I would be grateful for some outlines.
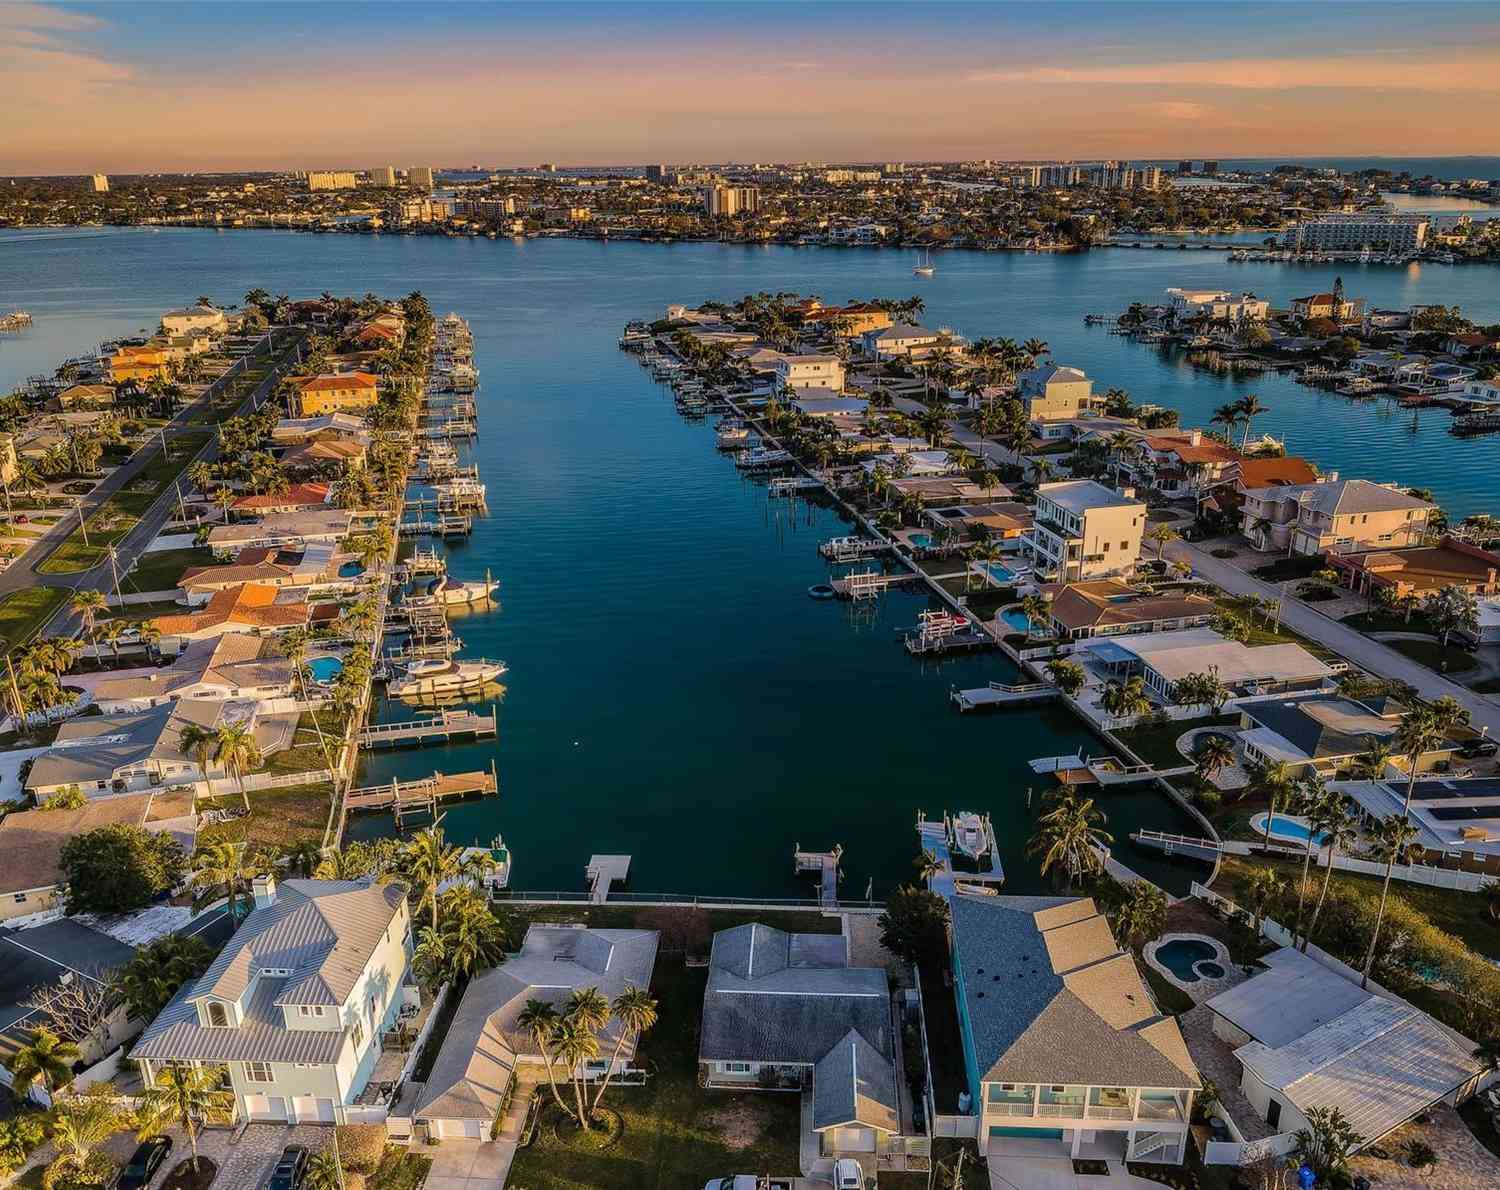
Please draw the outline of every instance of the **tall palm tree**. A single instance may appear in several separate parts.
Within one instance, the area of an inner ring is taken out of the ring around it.
[[[198,849],[194,859],[196,867],[190,879],[195,884],[211,887],[223,886],[226,892],[227,905],[231,922],[237,922],[238,892],[241,882],[248,884],[260,871],[260,867],[252,860],[245,845],[224,841]]]
[[[1291,805],[1294,799],[1296,786],[1290,781],[1283,783],[1279,781],[1267,781],[1264,786],[1268,797],[1268,804],[1263,823],[1263,846],[1265,853],[1269,855],[1269,839],[1272,823],[1277,814]]]
[[[1165,545],[1178,538],[1179,534],[1168,524],[1161,522],[1152,526],[1146,533],[1146,538],[1154,543],[1156,547],[1156,557],[1158,561],[1162,560]]]
[[[1385,860],[1386,866],[1376,920],[1361,973],[1361,988],[1367,987],[1386,908],[1389,889],[1395,864],[1408,858],[1413,843],[1420,833],[1417,827],[1404,816],[1392,815],[1382,821],[1375,831],[1373,851],[1377,858]]]
[[[1195,751],[1194,758],[1198,776],[1207,782],[1211,782],[1216,775],[1225,768],[1233,765],[1235,757],[1233,745],[1227,736],[1219,733],[1214,733],[1207,736]]]
[[[517,1019],[517,1026],[531,1035],[541,1054],[553,1096],[559,1108],[567,1114],[573,1115],[562,1100],[556,1081],[552,1048],[560,1018],[556,1010],[551,1004],[534,998],[528,999]]]
[[[1028,622],[1027,635],[1028,639],[1034,637],[1037,626],[1046,625],[1050,618],[1050,604],[1048,600],[1039,594],[1033,593],[1028,595],[1021,600],[1020,607],[1022,614],[1026,616]]]
[[[1396,753],[1386,740],[1369,734],[1366,738],[1366,748],[1355,758],[1353,769],[1356,776],[1363,779],[1374,780],[1381,779]]]
[[[1133,676],[1122,682],[1113,679],[1107,683],[1101,697],[1101,704],[1106,712],[1115,718],[1126,718],[1147,713],[1152,705],[1141,676]]]
[[[172,1062],[159,1071],[154,1085],[144,1090],[140,1098],[141,1120],[138,1136],[141,1141],[158,1134],[170,1125],[180,1125],[188,1137],[192,1153],[192,1165],[195,1172],[199,1169],[198,1137],[201,1124],[213,1116],[226,1116],[233,1110],[234,1094],[225,1088],[228,1072],[224,1066],[193,1066]]]
[[[1092,801],[1069,789],[1060,793],[1053,808],[1039,817],[1036,830],[1027,845],[1027,854],[1041,856],[1040,871],[1044,875],[1058,866],[1064,870],[1070,887],[1080,876],[1098,873],[1103,867],[1103,852],[1114,839],[1104,828],[1106,815]]]
[[[610,1064],[592,1103],[591,1110],[597,1110],[612,1077],[621,1052],[628,1038],[638,1040],[641,1035],[654,1026],[658,1018],[658,1005],[646,989],[628,986],[615,997],[612,1005],[613,1013],[620,1026]]]
[[[1258,415],[1268,411],[1269,407],[1263,404],[1256,395],[1252,393],[1243,397],[1235,406],[1240,417],[1244,423],[1244,432],[1242,440],[1242,452],[1248,445],[1248,438],[1253,418]]]
[[[45,1026],[40,1026],[29,1033],[27,1042],[15,1052],[7,1064],[12,1076],[12,1092],[23,1100],[32,1084],[40,1080],[44,1089],[49,1095],[73,1081],[72,1065],[81,1057],[79,1047]]]
[[[1238,404],[1232,403],[1219,406],[1210,417],[1211,424],[1219,424],[1225,427],[1226,437],[1237,426],[1241,416],[1241,412]]]
[[[444,967],[449,978],[464,981],[477,972],[493,966],[503,958],[508,940],[506,924],[496,916],[483,896],[472,888],[460,886],[442,895],[440,912]]]
[[[248,772],[261,764],[261,755],[252,730],[243,723],[225,723],[218,726],[214,739],[215,759],[236,781],[241,793],[245,809],[250,810],[248,796],[243,779]]]
[[[90,589],[79,589],[72,595],[71,608],[79,616],[85,635],[92,637],[98,618],[107,611],[107,599],[102,592]]]
[[[1315,932],[1329,890],[1336,854],[1349,849],[1358,837],[1358,822],[1348,810],[1341,795],[1331,795],[1325,803],[1322,799],[1309,812],[1309,825],[1313,833],[1320,835],[1325,853],[1324,860],[1325,872],[1319,894],[1307,929],[1302,938],[1301,949],[1305,952]]]
[[[446,845],[441,825],[436,824],[414,834],[402,851],[400,865],[402,872],[412,883],[417,893],[417,903],[419,911],[424,905],[430,909],[432,929],[438,929],[438,893],[440,885],[457,877],[462,871],[462,853],[459,848]]]
[[[1342,810],[1342,795],[1328,791],[1323,784],[1320,776],[1314,775],[1297,784],[1292,809],[1307,821],[1307,833],[1304,843],[1304,860],[1298,887],[1297,909],[1293,933],[1294,938],[1301,933],[1304,905],[1311,859],[1318,844],[1319,832],[1313,819],[1329,812],[1322,809],[1322,801],[1331,798],[1336,800]]]
[[[559,1022],[554,1034],[554,1047],[558,1057],[568,1072],[572,1083],[577,1107],[576,1118],[583,1131],[590,1131],[590,1114],[585,1105],[581,1073],[586,1063],[598,1057],[600,1050],[597,1036],[579,1021],[564,1015]]]
[[[1402,715],[1394,742],[1400,753],[1407,760],[1408,778],[1403,807],[1403,816],[1409,816],[1421,756],[1441,746],[1447,740],[1447,734],[1437,716],[1429,706],[1419,704]]]
[[[194,756],[206,781],[208,778],[209,758],[216,739],[215,732],[196,723],[187,723],[180,729],[178,743],[181,751]]]

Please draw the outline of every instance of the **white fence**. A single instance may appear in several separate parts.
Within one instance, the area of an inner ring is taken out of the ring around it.
[[[1251,1142],[1229,1141],[1209,1141],[1205,1147],[1203,1160],[1206,1165],[1228,1165],[1237,1166],[1250,1165],[1268,1157],[1280,1157],[1288,1155],[1296,1146],[1295,1133],[1282,1133],[1256,1141]]]
[[[444,983],[437,992],[431,1009],[427,1017],[413,1042],[406,1061],[396,1081],[398,1087],[410,1077],[452,990],[451,983]]]
[[[307,772],[284,774],[248,774],[241,783],[229,778],[219,778],[197,783],[203,791],[203,796],[215,796],[240,793],[241,789],[248,791],[282,788],[329,782],[333,781],[333,771],[326,769]]]

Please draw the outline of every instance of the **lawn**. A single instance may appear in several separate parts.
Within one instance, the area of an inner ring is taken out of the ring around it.
[[[399,1145],[388,1145],[374,1173],[368,1176],[366,1184],[369,1190],[419,1190],[425,1181],[432,1163],[431,1158],[410,1151]]]
[[[1466,650],[1451,645],[1444,647],[1439,641],[1413,640],[1389,640],[1382,643],[1406,657],[1436,672],[1452,675],[1463,673],[1475,668],[1478,663],[1474,656]]]
[[[141,592],[165,590],[177,587],[184,572],[191,568],[212,565],[214,560],[212,551],[206,548],[184,548],[149,552],[142,555],[127,576],[123,576],[125,584]]]
[[[1255,577],[1269,583],[1277,583],[1285,581],[1310,578],[1314,573],[1325,568],[1326,564],[1322,556],[1296,556],[1277,560],[1253,569],[1250,573]]]
[[[0,601],[0,640],[7,649],[26,644],[72,596],[70,590],[48,587],[31,587],[13,593]]]
[[[331,791],[329,784],[321,783],[278,789],[251,790],[248,795],[251,809],[250,816],[207,828],[199,837],[199,845],[224,840],[249,843],[251,847],[283,847],[306,839],[321,844],[328,820]],[[229,810],[242,806],[239,794],[232,789],[218,796],[216,805]]]
[[[122,489],[107,499],[87,517],[85,526],[75,528],[37,568],[38,572],[51,574],[72,573],[92,568],[107,558],[109,546],[116,544],[132,531],[162,492],[166,490],[210,438],[208,433],[185,434],[171,441],[165,453],[158,449],[134,478]]]
[[[323,720],[318,720],[324,730],[329,752],[324,751],[311,714],[303,713],[298,721],[293,747],[266,757],[262,771],[277,774],[286,774],[319,771],[329,767],[329,754],[336,758],[342,734],[329,735],[329,725]],[[342,732],[341,725],[336,731]]]
[[[645,1086],[612,1089],[604,1102],[622,1116],[625,1128],[614,1145],[602,1151],[583,1150],[561,1140],[549,1125],[553,1115],[545,1111],[532,1145],[517,1152],[509,1183],[532,1190],[656,1190],[695,1190],[711,1179],[735,1173],[797,1174],[801,1097],[791,1093],[709,1091],[699,1087],[697,1080],[698,1021],[708,972],[701,968],[690,969],[673,959],[659,959],[653,983],[661,1023],[644,1038],[639,1061],[651,1073]]]
[[[1424,916],[1437,928],[1459,939],[1475,952],[1492,960],[1500,959],[1500,928],[1487,913],[1485,898],[1472,893],[1393,881],[1390,895]],[[1248,881],[1251,872],[1258,867],[1274,867],[1286,878],[1294,880],[1300,877],[1301,865],[1299,861],[1225,855],[1215,889],[1235,899],[1234,889]],[[1381,877],[1335,871],[1333,885],[1355,888],[1377,897],[1380,891]],[[1323,872],[1315,866],[1312,871],[1320,880]]]
[[[1114,733],[1127,747],[1145,762],[1157,768],[1172,768],[1192,764],[1176,747],[1176,741],[1189,731],[1205,727],[1238,727],[1240,720],[1239,714],[1224,714],[1174,722],[1160,725],[1150,723],[1119,730]]]
[[[1255,611],[1247,601],[1230,596],[1218,596],[1215,601],[1220,608],[1237,614],[1248,622],[1250,629],[1249,639],[1245,643],[1251,647],[1280,643],[1296,643],[1314,656],[1325,661],[1338,659],[1337,654],[1316,642],[1304,637],[1282,624],[1273,629],[1263,612]]]
[[[1382,632],[1431,632],[1426,616],[1418,610],[1413,613],[1409,619],[1404,615],[1382,610],[1375,610],[1355,614],[1341,619],[1341,623],[1363,633]]]

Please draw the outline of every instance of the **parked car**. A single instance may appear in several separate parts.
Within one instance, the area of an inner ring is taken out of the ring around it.
[[[1500,742],[1484,738],[1476,738],[1464,742],[1458,749],[1459,756],[1465,759],[1488,758],[1500,753]]]
[[[118,1175],[114,1184],[116,1190],[144,1190],[173,1147],[173,1140],[166,1136],[157,1136],[140,1145]]]
[[[860,1165],[855,1159],[842,1158],[835,1161],[833,1172],[833,1178],[835,1190],[864,1190],[865,1184],[864,1174]]]
[[[309,1155],[309,1151],[305,1146],[294,1145],[285,1147],[267,1183],[266,1190],[299,1190],[305,1178]]]
[[[729,1175],[724,1177],[712,1179],[705,1185],[704,1190],[759,1190],[760,1181],[755,1175]]]

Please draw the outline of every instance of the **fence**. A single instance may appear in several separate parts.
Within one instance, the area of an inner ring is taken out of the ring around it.
[[[823,910],[823,905],[815,898],[744,898],[698,894],[636,893],[611,891],[605,903],[609,905],[626,904],[641,906],[682,906],[705,909],[743,909],[748,908],[772,910]],[[583,905],[596,904],[587,890],[537,891],[493,890],[494,900],[544,905],[578,904]],[[873,912],[884,909],[884,902],[879,900],[848,900],[840,897],[837,911]]]
[[[242,789],[247,792],[256,790],[285,788],[304,785],[325,783],[333,780],[332,770],[323,770],[286,774],[249,774],[240,782],[227,778],[219,778],[197,783],[204,791],[203,796],[217,796],[225,794],[239,794]]]
[[[1295,1133],[1282,1133],[1256,1141],[1251,1142],[1229,1141],[1209,1141],[1205,1147],[1203,1160],[1205,1165],[1226,1165],[1241,1166],[1250,1165],[1269,1157],[1281,1157],[1290,1154],[1296,1144]]]

